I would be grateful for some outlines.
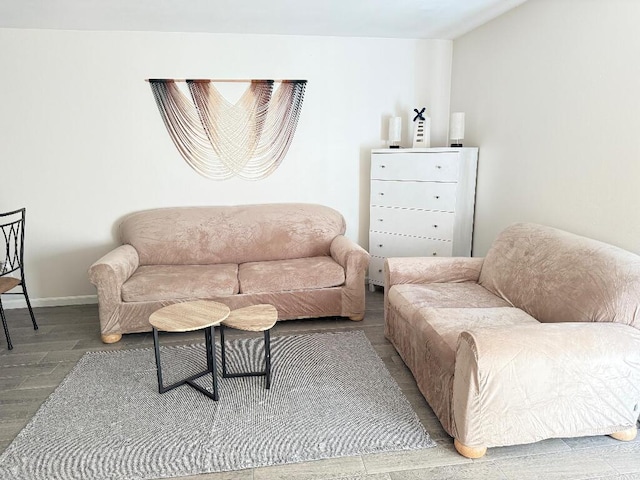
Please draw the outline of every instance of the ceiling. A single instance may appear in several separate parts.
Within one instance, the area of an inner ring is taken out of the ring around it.
[[[15,28],[122,31],[198,32],[221,33],[342,36],[436,39],[453,39],[523,3],[525,0],[261,0],[0,0],[0,28]]]

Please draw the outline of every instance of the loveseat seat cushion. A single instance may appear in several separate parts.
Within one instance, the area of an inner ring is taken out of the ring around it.
[[[247,294],[255,293],[288,291],[336,287],[342,285],[345,281],[344,269],[330,257],[326,256],[319,257],[301,258],[296,259],[245,263],[240,265],[238,275],[240,286],[240,293]]]
[[[140,266],[128,280],[122,285],[122,299],[126,302],[139,302],[173,300],[179,300],[195,298],[210,298],[214,296],[237,294],[239,289],[237,278],[238,266],[234,264],[220,264],[216,265],[162,265]]]
[[[388,300],[401,315],[407,317],[420,308],[426,306],[434,308],[467,308],[510,307],[509,303],[490,292],[486,289],[474,282],[465,282],[461,283],[402,284],[394,285],[388,290]]]
[[[434,361],[443,365],[452,375],[457,340],[459,333],[473,327],[504,325],[538,322],[527,314],[513,307],[475,282],[459,283],[405,284],[391,286],[388,293],[389,306],[410,324],[415,334],[420,337],[420,343],[428,346],[428,350],[433,351]]]
[[[423,342],[427,345],[427,350],[429,361],[433,361],[441,365],[446,372],[452,375],[454,374],[456,348],[460,333],[477,328],[486,328],[532,324],[539,324],[538,321],[521,310],[513,307],[483,308],[440,308],[422,307],[412,316]]]
[[[437,295],[432,291],[434,302],[431,306],[427,301],[412,306],[408,303],[401,290],[409,285],[394,285],[389,290],[389,300],[387,308],[385,333],[400,354],[415,378],[421,391],[440,420],[444,428],[452,436],[454,432],[453,427],[452,396],[457,344],[460,333],[477,327],[490,328],[504,325],[537,324],[536,320],[520,310],[509,306],[492,306],[478,307],[461,305],[465,297],[461,297],[458,306],[438,307]],[[493,301],[481,292],[473,301],[480,304],[488,305]],[[448,299],[443,295],[441,304],[456,305],[452,290]],[[438,286],[442,292],[449,289],[445,287],[464,284],[443,284]],[[474,291],[472,287],[466,291]],[[459,294],[464,290],[458,289]]]

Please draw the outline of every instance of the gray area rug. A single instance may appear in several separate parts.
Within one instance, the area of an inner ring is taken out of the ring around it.
[[[272,338],[272,385],[270,390],[264,389],[264,377],[219,379],[220,399],[217,403],[187,385],[161,395],[158,391],[153,349],[87,353],[0,457],[0,479],[59,480],[86,479],[149,479],[189,475],[388,451],[408,450],[435,446],[363,332],[297,335]],[[206,368],[204,344],[162,348],[165,384]],[[230,371],[263,369],[263,339],[257,338],[228,340],[227,354]],[[199,383],[211,390],[211,375],[206,375]]]

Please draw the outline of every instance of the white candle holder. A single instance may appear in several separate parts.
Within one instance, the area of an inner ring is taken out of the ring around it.
[[[389,132],[388,136],[389,148],[400,148],[401,137],[402,131],[402,117],[391,117],[389,121]]]
[[[451,114],[449,134],[449,137],[451,141],[450,146],[453,147],[462,147],[465,131],[465,112],[456,112]]]

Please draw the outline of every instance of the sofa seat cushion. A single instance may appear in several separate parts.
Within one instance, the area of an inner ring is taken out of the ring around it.
[[[403,317],[408,318],[413,312],[422,307],[427,306],[434,308],[478,308],[501,307],[510,307],[511,305],[503,299],[495,295],[480,285],[474,282],[466,282],[462,283],[402,284],[395,285],[390,288],[388,295],[389,301]]]
[[[160,265],[140,266],[128,280],[122,285],[122,299],[126,302],[136,302],[178,300],[196,298],[210,298],[214,296],[237,294],[239,290],[237,276],[238,268],[237,264],[219,264],[217,265]]]
[[[426,359],[425,365],[435,361],[442,370],[453,375],[457,342],[460,333],[473,328],[538,323],[536,319],[509,304],[475,282],[457,283],[401,284],[392,286],[388,293],[389,308],[393,309],[411,325],[411,329],[419,338],[417,345],[425,345],[426,351],[419,356]]]
[[[326,256],[314,257],[284,260],[245,263],[240,265],[238,275],[240,286],[240,293],[247,294],[266,292],[272,292],[291,291],[309,289],[328,288],[342,285],[345,281],[344,269],[330,257]]]

